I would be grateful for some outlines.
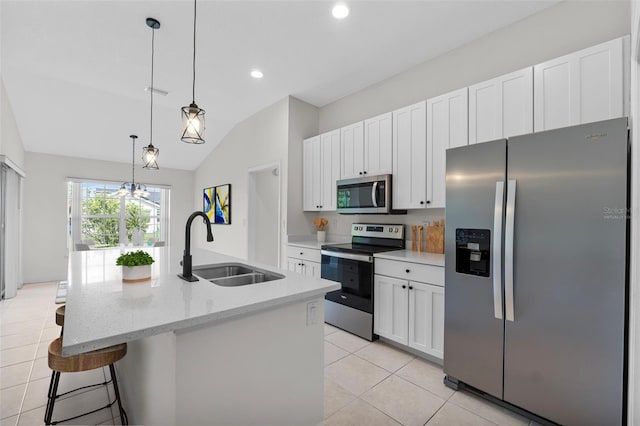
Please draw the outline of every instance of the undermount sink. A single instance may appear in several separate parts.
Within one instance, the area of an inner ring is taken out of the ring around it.
[[[230,287],[247,285],[276,280],[284,278],[284,275],[256,268],[246,265],[238,263],[225,263],[221,264],[193,266],[193,274],[197,275],[218,285]]]

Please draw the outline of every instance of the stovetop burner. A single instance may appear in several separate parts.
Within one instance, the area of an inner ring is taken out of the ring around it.
[[[367,244],[353,243],[345,243],[343,244],[327,245],[323,245],[321,248],[322,250],[338,252],[346,252],[366,254],[371,254],[395,250],[400,250],[405,247],[399,247],[379,246]]]

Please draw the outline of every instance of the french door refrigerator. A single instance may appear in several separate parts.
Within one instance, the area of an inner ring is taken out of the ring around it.
[[[444,361],[445,383],[452,387],[467,387],[550,421],[566,425],[620,425],[626,420],[626,343],[628,244],[628,141],[627,118],[621,118],[451,149],[447,151],[445,261],[445,316]]]

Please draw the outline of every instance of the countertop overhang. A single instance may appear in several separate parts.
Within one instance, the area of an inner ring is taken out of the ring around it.
[[[322,279],[313,278],[209,251],[200,249],[193,250],[193,265],[215,264],[226,262],[239,262],[282,274],[286,278],[277,280],[238,287],[222,287],[201,278],[198,282],[186,282],[176,276],[181,270],[179,262],[182,257],[182,249],[173,249],[169,247],[145,248],[155,259],[152,269],[152,280],[144,282],[127,284],[121,281],[121,267],[115,265],[115,260],[122,252],[133,250],[126,248],[74,252],[70,255],[69,264],[65,322],[63,341],[63,355],[69,356],[167,332],[179,332],[193,327],[212,325],[223,321],[288,304],[315,298],[340,288],[340,283]]]

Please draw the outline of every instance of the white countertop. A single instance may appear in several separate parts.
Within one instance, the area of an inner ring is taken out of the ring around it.
[[[342,244],[339,242],[330,242],[332,241],[319,242],[315,240],[308,240],[306,241],[289,242],[288,245],[298,247],[306,248],[311,249],[315,249],[320,250],[322,246],[327,245],[338,244]]]
[[[340,284],[336,282],[303,276],[299,274],[262,265],[254,266],[283,274],[284,279],[237,287],[222,287],[201,278],[199,282],[189,283],[177,277],[176,273],[181,272],[179,261],[182,257],[182,250],[160,247],[146,249],[156,261],[152,266],[152,280],[140,283],[126,284],[121,282],[121,267],[115,265],[115,259],[121,254],[121,249],[74,252],[70,255],[63,346],[63,355],[72,355],[166,332],[175,331],[205,324],[209,325],[226,319],[250,314],[254,312],[312,298],[340,288]],[[195,250],[193,254],[193,266],[226,262],[250,263],[243,260],[204,250]]]
[[[375,254],[374,257],[392,260],[423,264],[444,267],[445,255],[443,254],[430,253],[407,250],[394,250]]]

